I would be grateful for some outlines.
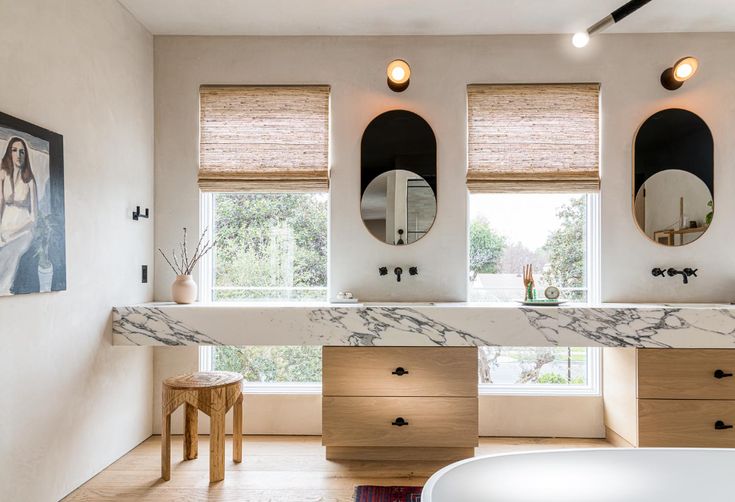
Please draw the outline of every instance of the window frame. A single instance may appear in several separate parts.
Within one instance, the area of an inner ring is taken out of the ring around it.
[[[601,347],[587,347],[587,385],[557,384],[494,384],[478,383],[480,395],[518,396],[601,396],[601,377],[602,367]],[[600,194],[596,192],[587,192],[586,197],[585,248],[585,279],[587,295],[587,301],[579,304],[596,304],[600,302]],[[469,300],[471,287],[469,266],[469,258],[467,262],[467,293],[468,303],[480,304],[485,302],[473,301]],[[470,223],[468,219],[467,232],[467,252],[469,257],[469,235]],[[473,193],[470,192],[468,199],[468,216]]]

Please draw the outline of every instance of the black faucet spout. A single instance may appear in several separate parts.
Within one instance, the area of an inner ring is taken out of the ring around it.
[[[677,270],[672,267],[667,270],[667,273],[669,277],[673,277],[677,275],[681,275],[683,279],[683,284],[688,284],[688,278],[689,274],[684,270]]]

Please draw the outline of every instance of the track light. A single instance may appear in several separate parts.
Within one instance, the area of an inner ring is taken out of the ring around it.
[[[601,31],[618,22],[651,1],[652,0],[631,0],[610,14],[591,26],[585,31],[575,33],[572,39],[573,45],[578,48],[583,48],[588,44],[590,36],[597,32]]]
[[[698,60],[694,57],[688,56],[678,60],[673,66],[665,70],[661,75],[660,79],[662,86],[668,90],[675,90],[681,87],[683,83],[692,77],[696,72],[698,68]]]
[[[410,68],[407,62],[400,59],[396,59],[389,63],[387,70],[387,81],[389,88],[395,92],[402,92],[409,86],[410,80]]]

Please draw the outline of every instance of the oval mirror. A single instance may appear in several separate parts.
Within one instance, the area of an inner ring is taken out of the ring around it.
[[[411,244],[425,235],[433,224],[436,214],[436,199],[432,186],[421,176],[408,170],[392,170],[376,177],[368,185],[361,198],[361,217],[368,231],[376,238],[386,243],[396,245]]]
[[[694,113],[680,109],[667,109],[652,115],[640,127],[635,137],[633,206],[636,223],[644,234],[656,243],[669,246],[680,246],[693,242],[706,232],[712,220],[714,212],[713,201],[713,141],[711,133],[705,122]]]
[[[383,242],[394,245],[410,244],[424,236],[433,224],[437,209],[436,194],[436,140],[432,128],[421,116],[406,110],[392,110],[376,116],[365,129],[361,143],[361,214],[363,222],[371,234]]]

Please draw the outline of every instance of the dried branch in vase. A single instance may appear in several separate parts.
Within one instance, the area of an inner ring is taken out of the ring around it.
[[[216,240],[211,242],[205,241],[204,239],[208,231],[207,227],[202,233],[194,250],[193,255],[189,256],[187,248],[187,228],[183,227],[183,239],[178,248],[171,251],[170,259],[159,247],[159,251],[168,264],[177,275],[191,275],[192,272],[198,261],[216,246]]]

